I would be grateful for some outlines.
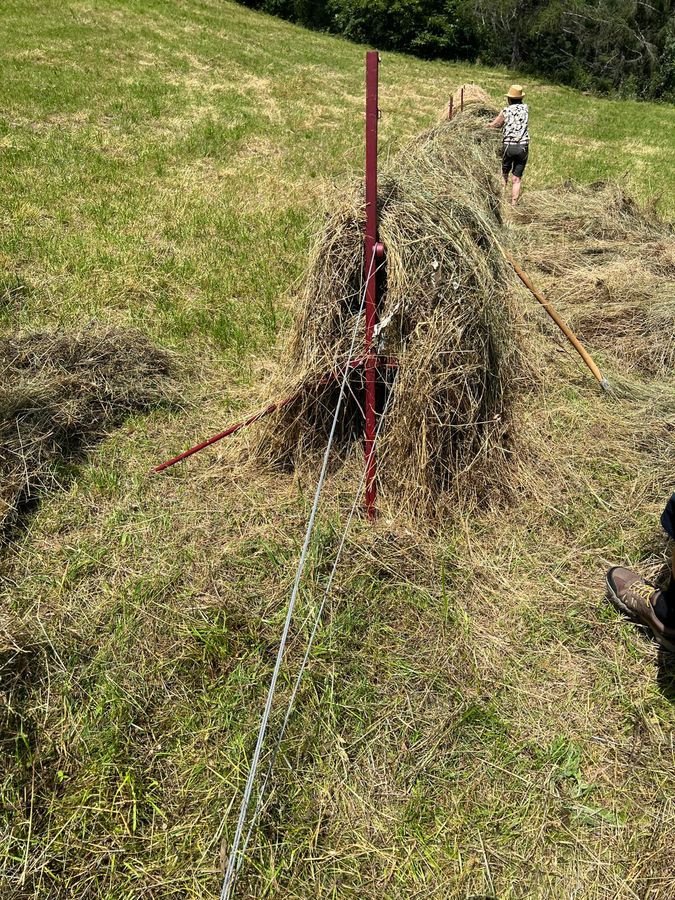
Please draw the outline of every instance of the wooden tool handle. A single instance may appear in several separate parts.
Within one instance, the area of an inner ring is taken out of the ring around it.
[[[592,358],[571,329],[541,292],[536,288],[527,274],[507,251],[503,251],[505,257],[523,283],[543,307],[579,354],[602,388],[609,391],[609,384]]]

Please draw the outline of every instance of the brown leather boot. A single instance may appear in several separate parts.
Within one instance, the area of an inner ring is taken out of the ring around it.
[[[656,615],[654,607],[658,599],[662,598],[663,592],[647,582],[636,573],[624,567],[613,567],[606,575],[607,597],[618,610],[630,618],[649,628],[657,642],[670,652],[675,652],[675,629],[666,627]]]

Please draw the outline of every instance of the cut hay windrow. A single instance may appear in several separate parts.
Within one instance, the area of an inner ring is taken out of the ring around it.
[[[398,503],[425,510],[450,490],[468,499],[485,498],[493,488],[508,486],[508,457],[513,445],[511,402],[530,374],[522,352],[522,324],[506,289],[512,276],[499,249],[501,186],[498,176],[499,134],[486,126],[497,111],[482,92],[467,92],[464,111],[423,133],[385,165],[379,184],[380,237],[386,252],[379,299],[379,354],[398,360],[398,375],[380,442],[382,491]],[[297,320],[287,349],[285,371],[277,390],[291,394],[293,384],[318,383],[324,373],[347,363],[348,341],[360,309],[365,272],[361,187],[355,187],[332,211],[314,247]],[[308,390],[271,420],[257,448],[267,462],[296,466],[325,443],[334,402],[333,390]],[[362,433],[362,383],[358,371],[351,381],[352,394],[337,440],[344,454]],[[388,389],[389,379],[381,375],[380,405]]]
[[[150,409],[168,398],[167,388],[171,365],[168,355],[155,347],[142,335],[134,331],[119,329],[96,334],[69,335],[61,332],[5,337],[0,340],[0,540],[16,521],[24,505],[39,498],[59,483],[59,473],[63,465],[85,450],[129,414]]]
[[[595,239],[634,241],[660,237],[665,233],[673,234],[672,227],[665,225],[654,208],[639,204],[619,181],[597,181],[587,185],[567,181],[557,187],[531,191],[523,195],[523,200],[517,210],[516,220],[520,225],[533,224],[535,242],[538,234],[549,233],[560,235],[570,235],[582,240]]]
[[[537,274],[549,298],[560,307],[582,341],[616,359],[619,366],[655,378],[671,371],[675,365],[675,229],[660,218],[654,207],[639,205],[620,183],[602,182],[583,187],[569,182],[556,188],[530,192],[517,212],[516,225],[521,241],[527,248],[524,264]]]

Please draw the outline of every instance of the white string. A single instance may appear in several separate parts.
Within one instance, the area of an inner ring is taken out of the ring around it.
[[[322,617],[324,608],[334,580],[339,562],[346,540],[363,488],[367,472],[367,464],[375,451],[376,445],[393,393],[395,383],[398,376],[397,372],[389,391],[378,425],[369,456],[364,467],[352,506],[349,513],[328,581],[325,588],[321,603],[316,614],[314,623],[305,652],[289,701],[286,713],[278,735],[258,797],[245,840],[239,856],[237,867],[237,872],[242,863],[259,814],[262,810],[264,794],[276,760],[294,705],[299,690],[300,684],[308,663],[310,654]]]
[[[265,705],[259,728],[258,736],[244,793],[224,879],[220,900],[229,900],[234,884],[239,866],[239,847],[248,811],[252,791],[265,737],[292,618],[307,557],[321,493],[327,472],[329,457],[335,433],[350,368],[348,363],[344,370],[339,394],[314,498],[282,633]],[[353,332],[349,354],[349,360],[353,359],[353,353],[367,288],[375,258],[375,247],[373,249],[360,305]]]

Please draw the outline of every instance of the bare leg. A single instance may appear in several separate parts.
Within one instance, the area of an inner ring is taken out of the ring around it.
[[[512,205],[515,206],[518,200],[520,194],[521,186],[521,178],[514,175],[513,177],[512,194]]]

